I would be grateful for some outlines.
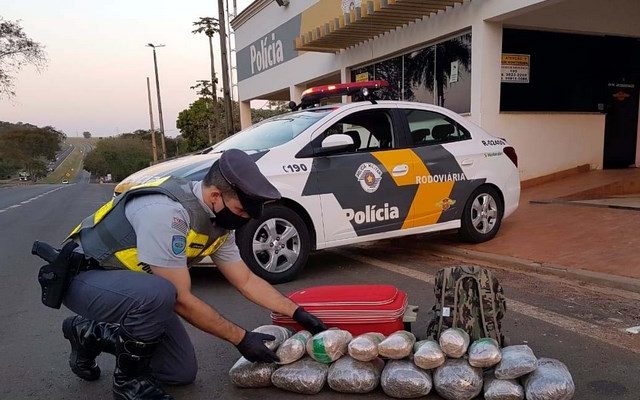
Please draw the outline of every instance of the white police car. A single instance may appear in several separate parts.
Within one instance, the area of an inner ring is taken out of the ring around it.
[[[237,148],[253,155],[259,168],[281,192],[282,200],[267,206],[261,219],[252,221],[237,232],[237,242],[245,262],[259,275],[272,282],[284,282],[292,279],[304,266],[310,251],[366,241],[429,232],[458,229],[461,239],[472,242],[482,242],[495,237],[503,218],[513,213],[518,206],[520,189],[516,151],[502,139],[492,136],[463,117],[449,110],[428,104],[394,101],[375,101],[368,92],[387,84],[383,80],[312,88],[305,91],[298,110],[263,121],[232,136],[200,154],[187,156],[153,166],[131,175],[116,187],[116,194],[131,186],[169,175],[195,180],[202,179],[210,166],[226,149]],[[359,93],[370,100],[352,103],[314,106],[321,98]]]

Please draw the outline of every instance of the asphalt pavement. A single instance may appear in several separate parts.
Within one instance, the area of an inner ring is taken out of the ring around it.
[[[68,342],[62,337],[61,322],[71,311],[49,309],[40,303],[40,289],[36,279],[37,270],[43,263],[29,253],[34,239],[58,244],[82,218],[91,213],[111,197],[113,185],[88,184],[81,176],[79,182],[66,185],[38,185],[0,188],[0,352],[3,364],[0,370],[0,399],[110,399],[111,372],[114,364],[113,356],[103,355],[98,358],[104,375],[97,382],[84,382],[73,375],[68,366]],[[511,343],[528,343],[538,356],[558,358],[569,367],[577,387],[576,400],[615,399],[640,400],[640,335],[623,334],[623,328],[640,324],[640,296],[551,278],[499,269],[495,272],[505,288],[508,309],[504,322],[504,329]],[[305,287],[326,284],[388,283],[398,286],[409,294],[410,303],[421,308],[412,330],[419,337],[423,336],[434,299],[432,280],[438,268],[460,262],[431,254],[428,247],[429,237],[419,236],[318,252],[312,256],[306,269],[297,281],[277,286],[282,292],[289,292]],[[230,384],[226,373],[239,356],[233,346],[188,326],[198,356],[199,372],[195,384],[168,389],[178,399],[248,399],[261,398],[298,399],[302,396],[271,389],[237,389]],[[193,292],[242,327],[251,328],[270,322],[269,313],[241,297],[214,269],[198,268],[192,270]],[[325,388],[315,399],[354,399],[363,397],[342,395]],[[403,245],[408,241],[424,241],[425,250]],[[384,394],[379,390],[365,397],[371,399],[385,399]],[[439,399],[435,394],[427,399]]]

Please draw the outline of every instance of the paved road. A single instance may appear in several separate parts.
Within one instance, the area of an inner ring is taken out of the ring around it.
[[[51,163],[48,167],[53,169],[54,171],[60,165],[73,150],[74,149],[74,145],[69,145],[69,146],[62,150],[56,153],[56,160]]]
[[[81,183],[66,185],[41,185],[0,189],[0,221],[0,342],[3,366],[0,370],[0,399],[110,399],[110,373],[114,364],[112,356],[104,355],[99,359],[104,375],[99,381],[89,383],[77,379],[67,367],[68,347],[60,331],[60,322],[70,311],[49,309],[40,304],[36,274],[41,262],[28,253],[34,239],[57,243],[86,215],[110,198],[113,186]],[[504,324],[512,343],[528,343],[539,356],[558,357],[570,367],[577,386],[576,400],[614,399],[639,400],[640,393],[640,337],[622,334],[619,329],[640,324],[639,296],[577,285],[570,282],[499,270],[497,274],[505,287],[509,308]],[[358,283],[391,283],[409,292],[411,304],[420,305],[419,322],[412,328],[419,336],[424,332],[430,308],[434,301],[431,279],[438,268],[457,262],[429,254],[428,249],[417,251],[415,245],[405,247],[406,242],[420,240],[428,244],[428,237],[415,237],[409,239],[385,241],[317,253],[311,257],[308,267],[297,281],[278,287],[285,292],[312,285]],[[230,386],[226,373],[239,355],[232,346],[191,328],[190,332],[197,351],[200,368],[197,380],[193,385],[169,389],[179,399],[246,399],[263,398],[298,399],[302,397],[273,389],[241,390]],[[192,271],[194,292],[238,324],[250,328],[269,322],[269,314],[243,299],[212,268]],[[317,399],[354,399],[359,397],[341,395],[325,389]],[[366,396],[371,399],[385,399],[381,391]]]

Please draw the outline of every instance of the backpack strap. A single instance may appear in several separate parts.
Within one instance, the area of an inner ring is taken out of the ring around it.
[[[479,275],[476,279],[480,302],[480,306],[483,328],[485,335],[494,339],[502,346],[502,338],[500,334],[500,327],[497,316],[497,303],[499,300],[497,294],[494,290],[493,285],[494,278],[490,271],[484,269],[479,272]]]

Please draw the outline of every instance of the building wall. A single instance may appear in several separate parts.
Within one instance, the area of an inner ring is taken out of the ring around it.
[[[608,15],[600,19],[602,3],[598,0],[471,0],[446,11],[385,34],[373,40],[335,54],[302,52],[294,59],[238,83],[240,100],[254,99],[269,93],[299,85],[322,76],[339,72],[345,81],[349,77],[349,68],[394,55],[429,42],[435,42],[462,31],[472,30],[472,65],[471,114],[467,117],[495,136],[506,138],[518,150],[521,179],[528,179],[589,163],[594,168],[602,168],[605,116],[600,114],[553,113],[500,113],[500,58],[502,50],[502,27],[536,27],[561,31],[594,32],[640,36],[636,3],[629,0],[611,0],[613,4],[606,6]],[[318,2],[317,0],[295,0],[286,8],[277,6],[275,1],[236,30],[237,48],[241,49]]]
[[[604,134],[605,116],[601,114],[579,114],[559,113],[555,114],[533,113],[502,113],[495,120],[495,129],[488,132],[506,139],[515,148],[519,158],[519,169],[522,180],[530,179],[585,164],[589,164],[594,169],[602,168],[604,144]]]

